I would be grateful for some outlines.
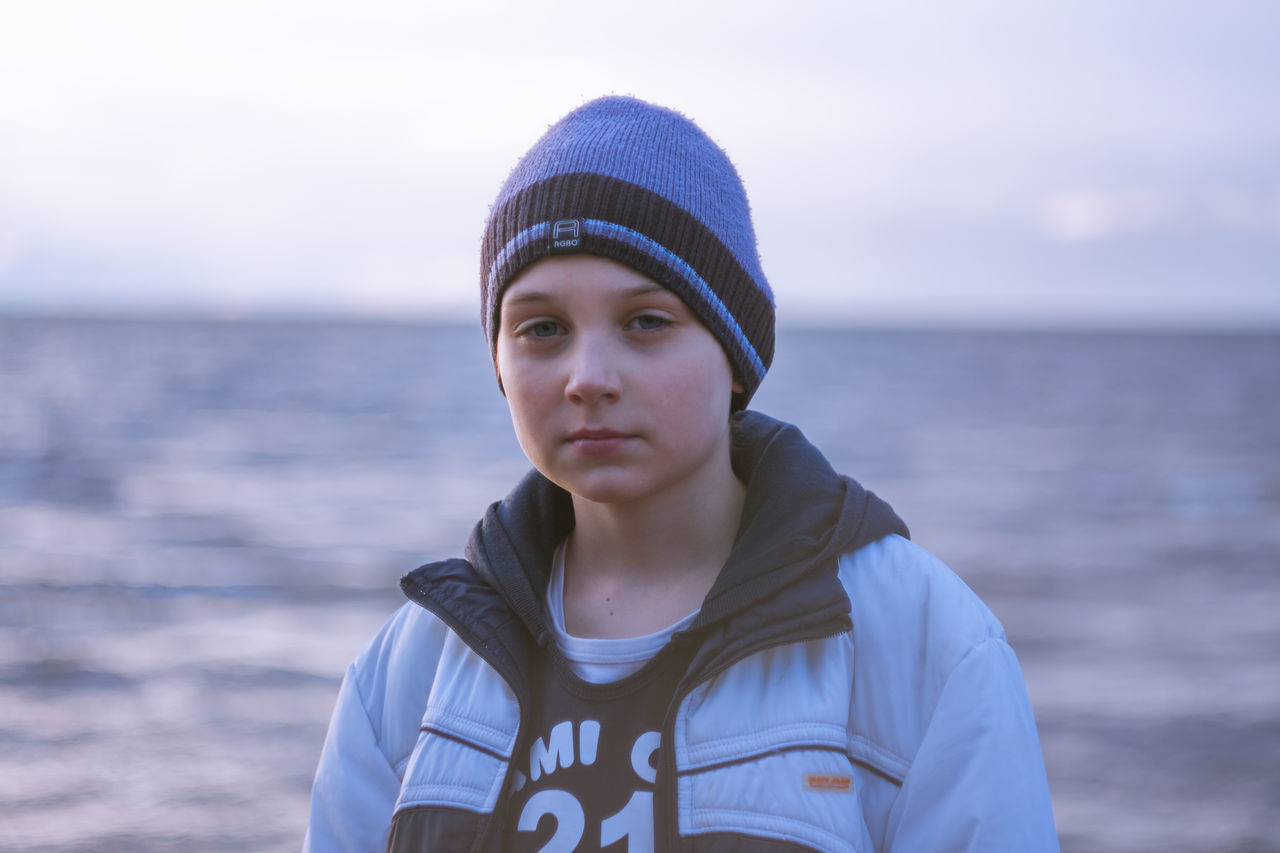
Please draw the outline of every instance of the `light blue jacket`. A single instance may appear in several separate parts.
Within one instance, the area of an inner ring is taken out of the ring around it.
[[[838,636],[767,648],[738,662],[688,693],[678,711],[673,743],[678,783],[676,821],[680,836],[732,832],[791,842],[799,849],[907,853],[1056,851],[1058,847],[1038,737],[1019,666],[998,622],[976,596],[941,563],[907,540],[893,535],[841,559],[839,577],[853,605],[853,629]],[[430,804],[486,813],[494,810],[506,779],[520,718],[515,696],[497,672],[430,612],[411,602],[400,609],[347,671],[316,777],[307,849],[317,851],[384,850],[395,810]]]
[[[735,579],[713,589],[701,613],[705,652],[695,656],[662,736],[654,811],[656,851],[803,850],[914,853],[1045,853],[1059,849],[1036,727],[1020,669],[998,621],[970,589],[941,562],[905,538],[870,523],[879,501],[846,479],[814,486],[815,463],[777,423],[753,424],[768,434],[749,485],[747,506],[761,524],[744,523],[743,556],[725,568]],[[307,851],[500,850],[500,802],[513,779],[524,692],[522,658],[541,636],[535,579],[502,568],[528,551],[540,552],[563,536],[565,521],[541,512],[502,514],[508,508],[555,504],[544,482],[530,481],[486,516],[466,560],[447,561],[405,578],[410,598],[347,670],[315,777]],[[861,528],[863,535],[822,542],[814,537],[831,523],[829,514],[799,520],[788,477],[803,469],[803,494],[838,508],[843,529]],[[781,528],[816,553],[801,565],[767,551]],[[774,566],[752,576],[752,560]],[[805,523],[814,536],[796,536]]]

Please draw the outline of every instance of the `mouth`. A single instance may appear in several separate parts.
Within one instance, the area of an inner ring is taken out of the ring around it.
[[[573,432],[568,435],[568,440],[572,442],[581,441],[597,441],[619,439],[629,437],[626,433],[604,428],[584,428]]]
[[[607,454],[618,450],[633,436],[627,433],[603,428],[583,428],[570,433],[566,439],[566,443],[573,447],[578,452],[589,455]]]

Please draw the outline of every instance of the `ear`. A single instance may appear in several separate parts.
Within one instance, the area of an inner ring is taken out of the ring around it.
[[[745,393],[745,388],[740,379],[735,376],[730,389],[736,394],[740,394]]]

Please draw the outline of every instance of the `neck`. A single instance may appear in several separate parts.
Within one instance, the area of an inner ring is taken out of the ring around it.
[[[643,636],[673,623],[700,607],[728,558],[735,541],[746,489],[733,474],[726,457],[723,471],[706,478],[697,478],[691,487],[665,494],[658,500],[624,504],[599,504],[574,496],[575,526],[568,540],[565,558],[565,611],[567,628],[577,636],[602,637]]]
[[[573,495],[575,526],[569,541],[569,549],[575,558],[573,564],[598,574],[624,573],[634,576],[656,577],[667,574],[678,575],[694,566],[713,564],[717,573],[729,555],[737,534],[746,489],[727,465],[718,476],[708,478],[677,494],[666,493],[658,500],[627,503],[595,503]]]

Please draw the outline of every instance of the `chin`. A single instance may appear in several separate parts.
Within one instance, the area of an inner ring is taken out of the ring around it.
[[[594,472],[591,476],[571,476],[556,480],[557,484],[576,497],[593,503],[606,504],[615,504],[628,503],[645,498],[655,490],[651,484],[638,483],[630,476],[599,476],[602,472]]]

